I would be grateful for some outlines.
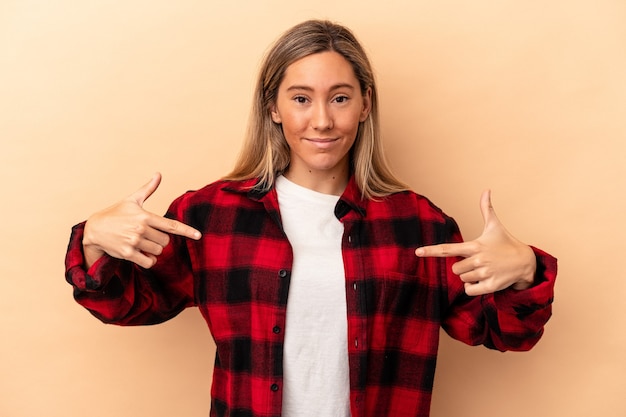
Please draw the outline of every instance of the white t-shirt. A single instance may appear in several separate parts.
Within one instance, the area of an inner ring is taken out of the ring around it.
[[[288,298],[284,352],[283,417],[350,417],[348,352],[347,347],[347,322],[345,276],[341,248],[343,225],[334,215],[334,209],[339,197],[316,192],[296,184],[281,176],[275,182],[284,230],[292,246],[294,259]]]

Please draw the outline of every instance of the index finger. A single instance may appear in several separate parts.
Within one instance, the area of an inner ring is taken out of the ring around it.
[[[454,257],[458,256],[465,257],[470,257],[473,253],[473,249],[469,242],[463,242],[459,243],[447,243],[435,245],[424,246],[416,249],[415,254],[419,257]]]
[[[197,240],[201,239],[201,233],[194,228],[176,220],[154,215],[149,222],[150,226],[167,233],[181,236]]]

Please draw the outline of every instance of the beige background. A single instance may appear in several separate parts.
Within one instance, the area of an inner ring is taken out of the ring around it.
[[[154,327],[124,328],[103,325],[74,303],[63,275],[63,258],[71,225],[142,186],[156,169],[164,174],[164,182],[147,207],[160,214],[176,196],[220,177],[230,169],[241,142],[256,71],[263,52],[282,30],[309,17],[329,18],[351,26],[370,52],[380,83],[383,128],[389,159],[400,176],[458,220],[467,239],[477,236],[483,227],[477,202],[482,188],[491,187],[498,215],[515,235],[554,254],[561,261],[554,315],[540,344],[528,354],[500,353],[464,346],[445,337],[442,344],[432,411],[433,417],[482,416],[592,416],[615,417],[626,415],[626,331],[624,257],[626,143],[626,3],[622,0],[514,1],[338,1],[210,1],[69,1],[1,0],[0,5],[0,237],[0,415],[8,417],[207,416],[213,348],[210,336],[196,310],[189,310],[168,323]]]

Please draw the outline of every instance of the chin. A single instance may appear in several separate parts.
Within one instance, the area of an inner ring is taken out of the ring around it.
[[[324,171],[330,171],[337,168],[341,164],[336,161],[328,161],[326,162],[320,162],[309,164],[309,168],[310,170],[323,172]]]

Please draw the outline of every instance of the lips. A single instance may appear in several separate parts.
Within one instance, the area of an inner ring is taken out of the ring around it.
[[[334,147],[334,145],[338,142],[340,138],[336,137],[334,138],[304,138],[304,140],[311,144],[316,149],[325,151],[329,150]]]
[[[318,143],[328,143],[333,142],[339,139],[340,138],[335,137],[333,138],[305,138],[305,140]]]

